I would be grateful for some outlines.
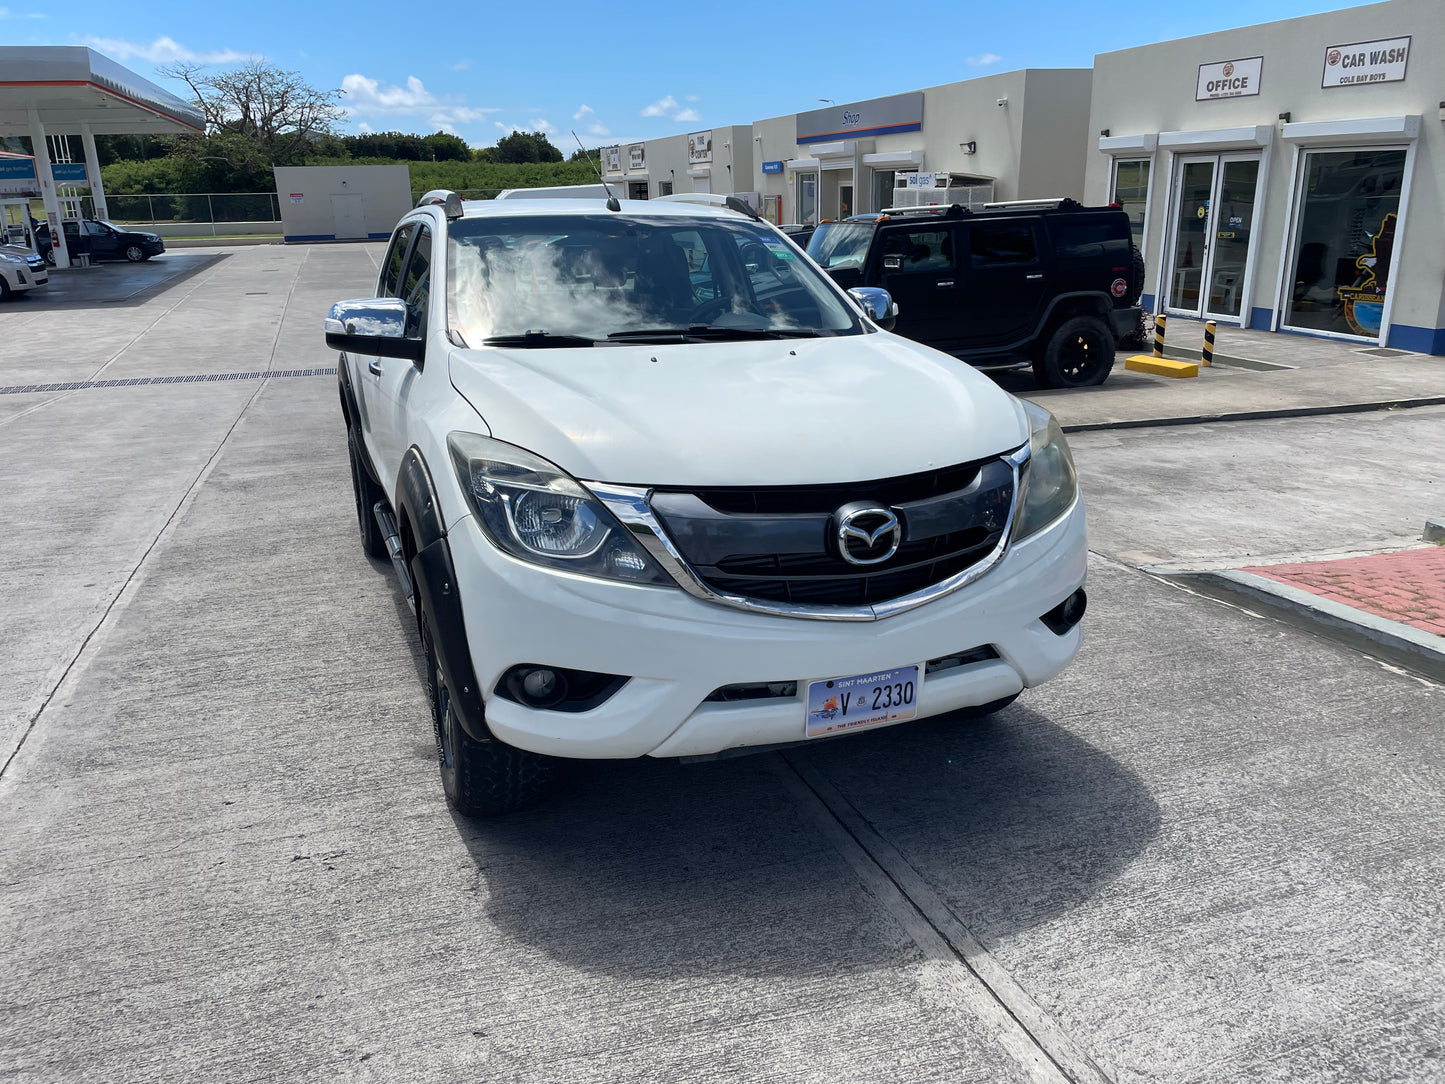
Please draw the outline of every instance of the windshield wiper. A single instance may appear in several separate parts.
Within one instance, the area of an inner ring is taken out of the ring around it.
[[[750,340],[771,340],[783,338],[787,333],[771,329],[721,327],[710,325],[696,325],[682,328],[657,328],[615,332],[608,335],[608,340],[618,342],[666,342]]]
[[[593,347],[598,340],[588,337],[529,330],[519,335],[496,336],[483,339],[483,345],[500,347],[553,348]]]

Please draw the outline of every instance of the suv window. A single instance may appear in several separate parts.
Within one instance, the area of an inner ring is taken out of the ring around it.
[[[806,242],[809,255],[827,271],[848,268],[862,270],[874,235],[874,225],[870,222],[842,222],[821,224]]]
[[[1032,226],[1028,223],[982,223],[971,227],[971,264],[976,267],[994,265],[1033,262],[1037,257],[1037,249]]]
[[[379,291],[379,296],[388,297],[397,296],[397,287],[408,244],[415,229],[415,224],[407,223],[396,232],[384,261]]]
[[[884,271],[915,272],[945,270],[953,267],[952,230],[946,227],[941,229],[931,224],[927,227],[908,229],[892,229],[885,231],[881,249]]]
[[[402,279],[402,285],[398,296],[407,303],[408,309],[406,332],[408,338],[424,337],[426,327],[430,284],[429,275],[431,256],[431,234],[429,226],[422,225]]]

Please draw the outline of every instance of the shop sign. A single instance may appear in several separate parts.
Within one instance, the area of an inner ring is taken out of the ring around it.
[[[796,142],[800,144],[871,137],[897,133],[921,131],[923,116],[923,93],[918,91],[802,113],[796,116]]]
[[[915,172],[906,175],[906,187],[910,189],[931,189],[935,187],[935,172]]]
[[[27,157],[0,157],[0,196],[23,197],[35,198],[42,194],[33,158]]]
[[[645,168],[645,146],[642,144],[634,144],[629,146],[628,150],[629,158],[629,170],[639,170]]]
[[[604,161],[604,168],[609,173],[622,171],[621,158],[621,149],[619,145],[603,148],[602,153]]]
[[[88,186],[89,182],[86,170],[86,165],[82,163],[53,163],[51,167],[52,177],[56,185],[81,186]]]
[[[1259,95],[1260,91],[1263,56],[1199,65],[1196,92],[1196,101]]]
[[[784,170],[784,163],[781,159],[774,161],[764,161],[762,164],[762,172],[765,174],[781,174]]]
[[[687,137],[688,142],[689,164],[711,163],[712,159],[712,130],[702,132],[692,133]]]
[[[1324,88],[1371,83],[1401,81],[1405,79],[1411,35],[1397,38],[1366,42],[1330,46],[1325,50],[1322,84]]]

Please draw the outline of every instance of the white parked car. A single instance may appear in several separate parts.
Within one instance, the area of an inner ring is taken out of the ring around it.
[[[8,300],[12,294],[25,292],[48,283],[48,271],[44,259],[26,247],[14,245],[0,245],[0,301]]]
[[[505,813],[542,795],[565,758],[704,757],[736,749],[804,742],[962,709],[990,712],[1061,671],[1079,649],[1086,559],[1084,512],[1069,451],[1056,421],[953,358],[885,331],[893,306],[882,290],[842,291],[775,228],[738,209],[611,200],[463,202],[453,193],[429,193],[396,227],[373,298],[337,303],[325,322],[327,343],[340,351],[339,378],[362,543],[373,557],[390,556],[415,611],[425,656],[446,797],[465,814]]]

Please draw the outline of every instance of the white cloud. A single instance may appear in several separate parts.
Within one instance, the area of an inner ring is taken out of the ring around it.
[[[966,58],[966,64],[973,66],[987,66],[998,63],[1002,58],[1000,55],[989,52],[986,52],[977,56]]]
[[[677,100],[670,95],[643,108],[640,114],[645,117],[661,117],[678,108]]]
[[[122,61],[139,59],[157,65],[178,62],[209,64],[233,64],[250,62],[263,59],[260,55],[245,53],[230,49],[197,51],[184,46],[167,36],[162,36],[149,43],[87,36],[80,42],[115,60]]]
[[[573,114],[573,120],[580,121],[590,116],[595,116],[596,112],[593,108],[583,103],[577,112]]]
[[[453,71],[463,71],[469,69],[470,65],[470,60],[464,60],[451,65]]]
[[[545,118],[535,118],[528,122],[531,131],[549,134],[556,130],[552,124]]]
[[[591,135],[601,137],[606,137],[612,135],[611,130],[601,123],[595,123],[588,126],[587,131]]]
[[[695,110],[691,108],[686,108],[674,114],[671,119],[675,121],[696,122],[701,120],[701,115]]]
[[[345,105],[350,116],[405,115],[423,117],[438,130],[454,132],[456,125],[481,121],[498,111],[494,108],[468,106],[461,96],[438,97],[428,90],[418,77],[408,76],[404,86],[383,84],[379,81],[354,72],[343,78],[341,88],[345,95]]]
[[[363,121],[358,123],[357,128],[361,134],[370,134],[374,132],[373,126]]]

